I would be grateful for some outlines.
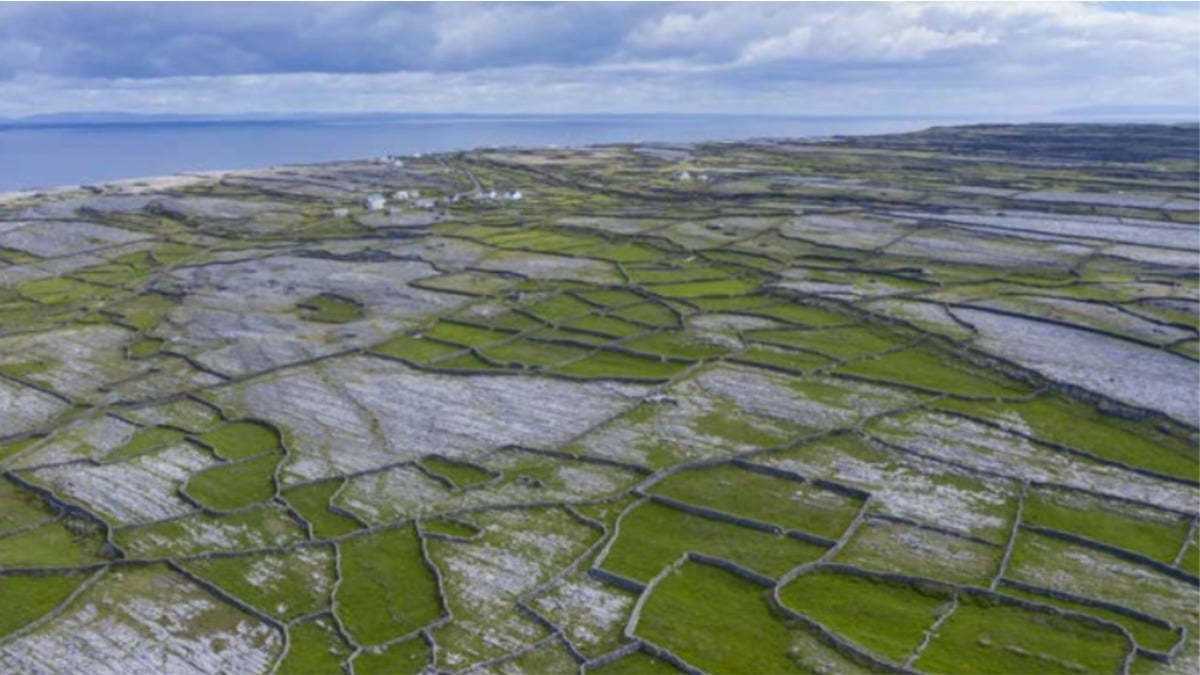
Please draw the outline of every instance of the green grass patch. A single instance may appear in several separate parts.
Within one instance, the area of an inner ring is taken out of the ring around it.
[[[587,291],[578,293],[578,295],[587,301],[606,307],[614,308],[617,307],[622,307],[643,302],[645,298],[638,294],[630,291],[615,289],[603,289],[605,290]]]
[[[42,357],[37,359],[0,364],[0,373],[14,378],[23,379],[38,375],[59,368],[62,364],[59,359],[52,357]]]
[[[995,373],[987,372],[971,366],[957,357],[920,348],[910,348],[882,356],[853,362],[840,367],[837,371],[890,383],[914,386],[955,395],[981,397],[1014,397],[1028,393],[1028,387]]]
[[[951,599],[951,594],[934,587],[919,588],[914,585],[880,579],[865,578],[837,572],[820,570],[799,576],[782,589],[780,596],[785,605],[808,616],[819,623],[882,658],[899,664],[917,648],[924,633],[935,621],[939,612]]]
[[[249,458],[263,453],[278,451],[280,447],[280,440],[276,431],[270,427],[253,421],[236,421],[224,425],[197,438],[214,448],[218,455],[231,461]]]
[[[903,574],[959,584],[987,586],[995,575],[1003,553],[1003,546],[999,543],[991,545],[903,523],[868,519],[855,533],[846,546],[839,550],[832,562],[860,567],[871,571]],[[995,532],[994,539],[1002,541],[1007,532]],[[1001,521],[1001,527],[1009,525]]]
[[[83,573],[32,576],[22,575],[9,575],[0,577],[0,607],[4,607],[4,611],[0,613],[0,638],[22,628],[44,616],[67,599],[87,578]]]
[[[537,327],[543,325],[541,322],[523,313],[515,311],[509,311],[493,317],[488,317],[486,321],[488,325],[497,329],[519,332],[523,332]]]
[[[111,263],[96,266],[73,272],[72,276],[86,282],[104,286],[117,286],[128,283],[144,275],[145,271],[134,266],[117,263]]]
[[[808,373],[820,368],[830,365],[834,362],[827,358],[814,353],[800,351],[757,344],[753,344],[744,351],[732,357],[732,361],[770,367],[777,367],[801,373]]]
[[[341,480],[329,480],[284,490],[282,495],[301,516],[312,525],[315,536],[321,538],[336,537],[362,528],[354,519],[330,510],[331,500],[341,485]]]
[[[288,651],[275,672],[279,675],[316,675],[323,674],[336,675],[342,673],[342,662],[352,653],[349,647],[337,632],[336,627],[327,617],[319,617],[312,620],[289,626],[289,646]]]
[[[0,462],[18,454],[31,447],[46,438],[42,436],[33,436],[22,440],[12,442],[5,444],[0,444]]]
[[[473,353],[467,353],[440,361],[432,366],[440,370],[459,372],[477,372],[496,371],[497,369],[490,364],[482,360]]]
[[[140,331],[148,331],[158,325],[162,318],[175,303],[172,299],[157,293],[145,293],[125,302],[112,309],[119,315],[122,322],[131,326]]]
[[[665,253],[659,249],[643,245],[631,243],[613,245],[608,243],[604,243],[599,245],[580,250],[578,253],[591,257],[616,262],[628,263],[647,262],[657,260],[663,257]]]
[[[1048,490],[1034,490],[1027,497],[1023,511],[1024,521],[1030,524],[1054,529],[1075,534],[1141,554],[1171,564],[1191,526],[1187,519],[1158,514],[1143,513],[1139,518],[1135,510],[1118,502],[1110,502],[1085,495],[1053,492]]]
[[[0,262],[11,265],[22,265],[35,263],[40,259],[39,257],[20,250],[4,247],[0,247]]]
[[[708,296],[738,296],[747,294],[757,290],[760,286],[759,282],[744,279],[733,278],[727,279],[673,284],[653,285],[644,288],[662,297],[686,299]]]
[[[664,328],[674,328],[680,325],[679,317],[664,306],[656,302],[644,302],[639,304],[629,306],[609,312],[609,315],[648,326]]]
[[[513,227],[485,225],[485,224],[458,226],[452,223],[435,226],[435,232],[442,234],[451,234],[455,236],[480,241],[510,233],[521,231],[517,228]]]
[[[688,562],[659,582],[645,604],[635,632],[638,636],[667,649],[703,671],[713,673],[752,673],[775,674],[801,671],[797,653],[793,648],[793,630],[785,626],[766,603],[763,589],[729,572],[709,565]]]
[[[152,252],[153,258],[160,264],[173,264],[179,262],[195,255],[201,249],[184,244],[171,243],[170,242],[157,245]]]
[[[531,340],[523,339],[517,341],[484,348],[480,350],[483,355],[489,359],[503,364],[514,363],[531,366],[548,366],[572,359],[580,358],[586,356],[590,350],[584,348]]]
[[[291,552],[232,557],[216,557],[188,562],[184,565],[194,573],[261,611],[283,621],[288,621],[329,608],[328,592],[336,575],[333,552],[327,548],[314,555],[314,549],[304,549]],[[314,576],[324,577],[325,583],[314,583]]]
[[[596,311],[594,307],[570,295],[561,294],[526,307],[525,311],[548,323],[560,324]]]
[[[1189,543],[1180,562],[1179,568],[1195,576],[1200,576],[1200,549],[1194,540]]]
[[[861,505],[861,501],[810,484],[747,470],[731,464],[723,464],[718,466],[675,473],[655,485],[650,491],[684,502],[727,512],[836,540],[855,517]]]
[[[460,488],[467,487],[492,480],[493,476],[481,468],[467,462],[456,461],[433,455],[428,455],[420,460],[420,464],[426,469],[433,473],[443,476]]]
[[[757,315],[766,316],[793,324],[797,324],[809,327],[822,327],[841,326],[852,323],[857,323],[857,319],[819,308],[789,303],[785,304],[757,308],[750,310],[742,310]]]
[[[24,283],[16,287],[17,292],[22,296],[43,305],[50,305],[81,302],[87,300],[102,297],[112,292],[103,287],[67,278],[51,278]]]
[[[1069,601],[1055,597],[1027,591],[1002,585],[999,590],[1004,594],[1040,603],[1091,616],[1121,625],[1129,631],[1141,647],[1167,653],[1175,644],[1179,637],[1173,630],[1137,619],[1117,612],[1083,603]]]
[[[336,610],[349,634],[361,645],[375,645],[422,628],[438,618],[441,614],[435,578],[422,557],[420,543],[414,527],[408,526],[385,530],[340,542],[343,579],[335,594]]]
[[[613,317],[593,315],[593,314],[572,321],[564,325],[565,329],[588,331],[615,337],[626,337],[643,332],[644,328]]]
[[[677,266],[627,266],[626,270],[633,282],[639,285],[648,284],[674,284],[703,281],[719,280],[728,278],[729,271],[718,266],[703,262],[690,263]]]
[[[465,523],[444,518],[439,518],[430,520],[423,521],[422,525],[423,529],[426,534],[434,534],[465,539],[469,539],[480,533],[478,530]]]
[[[685,552],[693,551],[727,559],[772,578],[778,577],[799,564],[818,558],[826,550],[822,547],[785,537],[693,515],[649,501],[632,511],[621,521],[619,537],[601,567],[605,569],[645,583]]]
[[[653,380],[668,380],[689,365],[685,363],[673,362],[635,356],[612,351],[602,350],[586,358],[555,368],[553,372],[585,378],[631,378]]]
[[[1175,345],[1169,348],[1170,351],[1185,356],[1194,360],[1200,360],[1200,341],[1191,341]]]
[[[66,518],[48,522],[38,527],[13,531],[7,534],[0,534],[0,567],[72,567],[102,561],[101,550],[104,543],[103,533],[96,524],[80,519]]]
[[[318,322],[339,324],[352,322],[363,318],[363,308],[357,303],[345,298],[330,294],[321,294],[304,299],[296,305],[302,311],[301,316],[306,320]]]
[[[462,351],[463,347],[448,344],[432,340],[405,335],[401,335],[373,347],[370,351],[392,357],[401,359],[415,363],[425,364],[437,358]]]
[[[416,675],[423,672],[432,659],[430,648],[421,637],[415,637],[400,643],[394,644],[380,650],[364,650],[353,661],[354,675]]]
[[[744,333],[748,339],[766,343],[816,351],[831,358],[842,360],[870,355],[896,348],[903,344],[898,339],[879,330],[866,327],[847,327],[849,328],[815,329],[754,330]]]
[[[280,456],[276,453],[266,453],[257,457],[219,465],[193,474],[187,483],[186,489],[189,495],[209,509],[217,511],[231,511],[270,499],[274,494],[273,473]]]
[[[773,427],[764,429],[762,425],[755,425],[750,420],[751,414],[742,410],[735,405],[722,400],[713,410],[697,417],[691,423],[692,428],[701,434],[722,439],[730,443],[766,447],[781,444],[790,434]]]
[[[491,343],[511,337],[511,333],[495,330],[488,328],[454,321],[440,320],[434,327],[424,333],[423,337],[435,339],[466,346],[478,346]]]
[[[986,599],[963,597],[956,611],[940,626],[937,634],[914,664],[916,669],[932,673],[1030,673],[1067,675],[1082,672],[1118,672],[1127,645],[1120,635],[1076,620],[990,602]]]
[[[53,516],[40,496],[36,492],[23,488],[8,480],[0,479],[0,535],[8,531],[51,519]]]
[[[1169,433],[1151,423],[1127,420],[1104,414],[1094,407],[1059,394],[1044,394],[1031,401],[1022,403],[979,403],[963,401],[943,400],[934,405],[1004,424],[1009,415],[1019,415],[1021,426],[1038,438],[1088,452],[1100,457],[1164,474],[1195,480],[1200,472],[1200,458],[1193,443],[1183,436]]]
[[[677,359],[682,359],[696,361],[723,355],[727,353],[728,349],[710,342],[703,341],[687,333],[677,332],[659,332],[622,342],[620,346],[632,350]]]
[[[544,327],[530,333],[528,337],[537,341],[562,341],[569,342],[588,349],[610,344],[615,340],[611,337],[583,332],[550,327]]]
[[[677,675],[680,671],[668,662],[656,658],[642,651],[638,651],[603,666],[594,668],[588,668],[585,672],[591,675]]]
[[[785,264],[772,258],[736,250],[719,249],[717,250],[706,250],[703,255],[707,259],[719,262],[724,262],[743,265],[772,272],[777,272],[785,268]]]
[[[128,348],[128,356],[133,359],[143,359],[151,357],[159,353],[164,343],[163,339],[155,338],[142,338],[132,343]]]
[[[109,463],[122,461],[145,453],[154,449],[181,441],[184,437],[184,433],[177,429],[156,426],[140,429],[122,446],[112,451],[104,457],[104,461]]]

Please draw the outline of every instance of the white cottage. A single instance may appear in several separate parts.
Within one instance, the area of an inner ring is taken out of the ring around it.
[[[364,207],[369,211],[377,211],[381,210],[386,206],[387,202],[386,198],[382,194],[374,193],[367,196],[364,201]]]

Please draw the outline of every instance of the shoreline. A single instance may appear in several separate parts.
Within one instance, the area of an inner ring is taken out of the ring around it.
[[[473,147],[424,151],[408,151],[394,155],[403,158],[501,150],[522,152],[567,149],[575,150],[616,146],[646,147],[665,146],[688,146],[706,143],[819,142],[842,138],[864,138],[923,133],[933,129],[962,128],[997,125],[1023,127],[1035,127],[1050,124],[1097,126],[1200,126],[1198,121],[1113,121],[1026,122],[1001,122],[989,121],[965,122],[942,125],[938,124],[900,131],[887,131],[782,135],[762,135],[733,138],[717,138],[678,140],[605,140],[574,143],[548,143],[480,144]],[[311,161],[288,162],[257,167],[230,169],[209,169],[132,177],[92,182],[0,191],[0,207],[27,200],[58,197],[77,193],[98,194],[134,194],[189,185],[206,180],[219,179],[229,176],[262,174],[289,168],[376,161],[376,156],[360,156]]]
[[[684,119],[684,126],[668,125],[669,118],[660,118],[651,126],[592,127],[575,125],[572,118],[551,117],[564,123],[533,134],[529,125],[513,128],[444,123],[434,134],[422,126],[395,125],[395,133],[358,135],[356,125],[330,124],[328,136],[312,137],[313,132],[298,132],[294,125],[270,125],[267,137],[213,136],[179,136],[189,144],[175,153],[180,163],[200,168],[179,170],[169,162],[126,162],[114,172],[130,173],[109,178],[87,178],[87,172],[55,169],[58,165],[71,169],[70,164],[108,166],[106,157],[147,152],[161,155],[161,144],[127,135],[108,138],[101,133],[99,144],[77,153],[68,146],[58,159],[51,158],[60,140],[50,139],[50,146],[22,144],[11,149],[15,160],[35,153],[41,158],[26,171],[0,172],[0,203],[13,200],[13,193],[29,196],[149,180],[170,176],[235,171],[254,171],[269,167],[296,166],[368,160],[384,154],[410,156],[415,154],[436,155],[498,148],[525,149],[582,148],[612,144],[633,145],[665,143],[749,142],[762,139],[806,139],[839,136],[867,136],[891,133],[917,132],[933,126],[970,125],[984,120],[941,118],[866,120],[851,118],[835,121],[787,116],[769,118],[770,124],[738,126],[718,124],[722,117]],[[236,152],[239,142],[279,147],[275,150]],[[111,128],[135,134],[137,125],[118,125]],[[227,146],[231,151],[200,151],[206,143],[209,147]],[[243,128],[247,125],[223,125],[216,129]],[[23,129],[35,133],[54,127]],[[294,145],[296,150],[281,151]]]
[[[0,191],[0,206],[7,205],[29,199],[47,198],[82,193],[99,195],[109,193],[132,194],[184,186],[212,179],[220,179],[230,175],[256,173],[273,170],[273,168],[261,168],[259,169],[231,169],[196,171],[162,175],[127,178],[103,182],[57,186],[44,188],[8,191]]]

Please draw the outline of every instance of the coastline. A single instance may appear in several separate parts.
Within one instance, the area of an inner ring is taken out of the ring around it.
[[[272,169],[215,170],[188,172],[155,176],[135,177],[95,183],[57,186],[39,189],[8,191],[0,191],[0,207],[24,200],[64,196],[79,193],[100,194],[105,193],[136,194],[186,186],[209,180],[240,174],[254,174],[272,170]]]
[[[1163,127],[1186,126],[1200,127],[1200,122],[1188,120],[1137,121],[1127,120],[1082,121],[1055,122],[1023,122],[1005,123],[989,121],[943,125],[935,124],[902,130],[851,131],[835,133],[791,134],[784,135],[764,134],[736,138],[720,137],[680,140],[648,140],[642,139],[584,140],[574,143],[481,143],[468,148],[427,150],[408,150],[395,153],[398,157],[441,156],[455,153],[502,150],[518,152],[554,150],[582,150],[612,146],[647,147],[687,146],[702,143],[744,143],[789,142],[818,143],[844,139],[864,139],[926,133],[936,129],[957,129],[981,126],[1039,127],[1048,125],[1102,127],[1125,126],[1144,126]],[[266,174],[290,168],[351,163],[374,162],[377,155],[350,153],[346,156],[308,161],[286,161],[254,167],[223,169],[207,169],[144,175],[81,183],[68,183],[40,188],[0,190],[0,207],[28,200],[76,194],[136,194],[190,185],[200,182],[237,175],[249,176]]]

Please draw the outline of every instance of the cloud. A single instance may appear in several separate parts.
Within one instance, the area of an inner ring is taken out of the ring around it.
[[[753,3],[413,3],[48,4],[0,4],[0,115],[89,108],[222,113],[255,110],[634,111],[822,112],[969,111],[974,105],[1017,112],[1106,103],[1194,103],[1200,93],[1200,6],[1139,7],[1067,3],[889,3],[885,4]]]

